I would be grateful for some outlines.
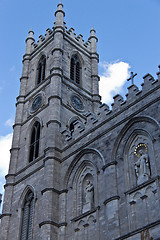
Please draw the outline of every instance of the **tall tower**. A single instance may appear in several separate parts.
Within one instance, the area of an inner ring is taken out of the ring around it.
[[[2,215],[0,217],[0,240],[7,240],[123,240],[160,240],[160,163],[159,159],[160,151],[160,71],[156,80],[149,74],[145,75],[141,90],[132,83],[128,90],[125,101],[121,95],[115,95],[111,110],[107,104],[101,104],[98,87],[98,66],[97,39],[94,29],[91,29],[88,41],[84,43],[82,35],[75,36],[73,27],[67,30],[64,21],[63,5],[59,3],[55,15],[56,19],[53,30],[47,29],[45,36],[40,36],[37,44],[33,38],[34,32],[30,31],[26,41],[26,50],[23,59],[23,66],[19,96],[17,98],[17,106],[9,171],[6,177],[5,192]]]
[[[63,10],[63,5],[59,3],[55,15],[56,19],[54,25],[53,30],[47,28],[45,36],[40,36],[37,44],[34,39],[34,32],[30,30],[26,42],[26,49],[23,59],[23,68],[22,72],[19,96],[17,98],[16,113],[9,171],[6,177],[5,192],[1,222],[2,231],[1,236],[3,240],[54,239],[66,239],[63,230],[67,224],[64,218],[63,206],[65,197],[68,191],[64,186],[62,175],[63,173],[63,164],[65,157],[63,153],[64,143],[64,138],[63,131],[71,139],[77,126],[83,130],[82,122],[86,120],[86,113],[94,112],[100,101],[98,85],[98,65],[99,57],[97,53],[97,39],[94,28],[90,32],[90,37],[85,44],[82,35],[75,36],[74,29],[72,28],[68,30],[65,26],[64,19],[65,14]]]

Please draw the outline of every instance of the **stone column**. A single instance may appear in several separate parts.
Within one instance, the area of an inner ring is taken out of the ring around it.
[[[97,104],[98,106],[100,102],[99,87],[99,83],[98,68],[99,56],[97,52],[97,42],[98,40],[95,33],[95,30],[92,28],[90,32],[90,36],[88,40],[91,42],[91,76],[92,86],[93,102],[93,113],[95,108],[96,110]]]
[[[50,71],[51,80],[50,87],[50,95],[48,99],[49,105],[47,110],[50,114],[49,115],[48,122],[46,123],[47,127],[46,147],[45,154],[45,158],[48,158],[45,162],[45,170],[44,180],[46,184],[46,188],[52,189],[54,190],[48,190],[43,193],[43,222],[46,224],[42,224],[41,229],[41,235],[43,240],[54,239],[58,239],[59,227],[59,196],[58,192],[60,189],[60,159],[61,155],[60,151],[61,141],[60,127],[61,123],[60,119],[61,103],[61,96],[62,72],[62,64],[63,42],[64,22],[64,18],[63,5],[59,2],[58,8],[55,14],[56,20],[54,26],[54,39],[52,55],[52,65]]]

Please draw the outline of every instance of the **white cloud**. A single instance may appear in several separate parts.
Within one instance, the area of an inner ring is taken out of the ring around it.
[[[0,194],[3,190],[4,178],[8,171],[10,157],[10,153],[9,151],[11,147],[12,138],[12,134],[12,133],[5,136],[0,136]]]
[[[7,126],[12,127],[14,123],[14,120],[11,118],[9,119],[5,122],[5,126]]]
[[[129,77],[129,72],[130,66],[129,64],[122,61],[117,61],[113,63],[108,63],[104,62],[100,63],[100,67],[103,68],[103,73],[100,77],[100,86],[99,84],[100,90],[100,94],[102,97],[102,101],[108,104],[110,104],[112,101],[113,96],[116,94],[120,94],[121,91],[126,81]]]

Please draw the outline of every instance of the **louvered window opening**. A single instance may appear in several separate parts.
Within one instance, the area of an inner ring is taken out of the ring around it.
[[[40,133],[40,123],[38,122],[36,122],[33,127],[31,137],[30,149],[30,153],[29,162],[31,162],[39,156],[39,149]]]
[[[38,73],[38,77],[37,84],[39,84],[43,81],[45,80],[45,75],[46,61],[46,57],[44,56],[42,56],[38,64],[38,68],[37,69]]]
[[[33,215],[34,199],[34,195],[32,191],[29,191],[25,198],[24,206],[23,208],[22,225],[21,237],[20,240],[31,240],[32,238],[32,231],[33,219]]]
[[[80,63],[76,55],[71,58],[70,73],[70,79],[74,81],[78,84],[80,84],[81,67]]]

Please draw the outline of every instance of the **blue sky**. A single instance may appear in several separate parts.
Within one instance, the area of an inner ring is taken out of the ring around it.
[[[92,26],[95,28],[98,39],[98,51],[100,58],[99,72],[104,90],[101,94],[103,95],[103,99],[111,103],[111,98],[107,98],[108,90],[113,78],[115,79],[113,89],[110,89],[110,95],[114,95],[119,92],[125,96],[129,82],[125,81],[130,71],[134,71],[138,74],[134,81],[140,88],[143,81],[143,76],[149,72],[156,78],[156,72],[158,72],[158,66],[160,63],[160,43],[159,22],[160,0],[83,0],[79,1],[73,0],[61,0],[64,5],[64,10],[66,14],[65,21],[68,28],[73,27],[77,35],[81,33],[84,37],[85,42],[88,39],[90,30]],[[30,0],[26,1],[18,0],[0,0],[0,23],[1,28],[0,49],[1,56],[0,61],[0,107],[1,111],[0,120],[0,148],[3,152],[0,157],[0,191],[2,191],[2,185],[6,169],[8,154],[6,158],[6,152],[10,147],[10,142],[12,130],[11,126],[15,115],[15,105],[19,90],[19,79],[21,75],[22,65],[22,59],[25,49],[25,41],[28,31],[32,28],[35,33],[35,38],[37,42],[39,35],[44,35],[47,28],[52,28],[55,20],[54,13],[57,8],[58,0],[43,0],[36,1]]]

